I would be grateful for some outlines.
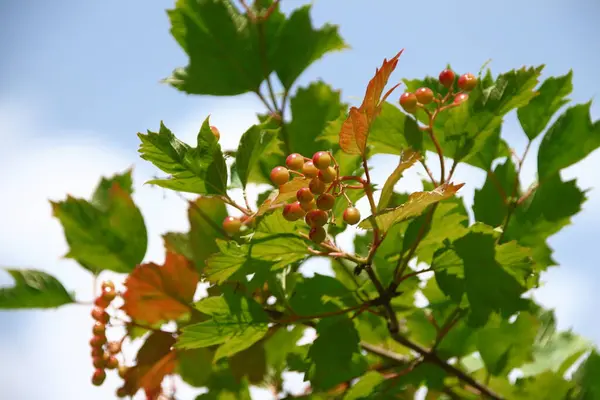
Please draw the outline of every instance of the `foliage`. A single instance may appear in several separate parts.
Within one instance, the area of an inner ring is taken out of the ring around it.
[[[564,182],[559,172],[580,161],[600,146],[600,122],[590,119],[590,103],[567,106],[573,73],[540,81],[543,66],[517,69],[495,76],[488,70],[476,76],[445,71],[439,76],[404,80],[406,89],[399,106],[387,101],[398,85],[392,77],[403,51],[383,62],[367,85],[362,104],[349,107],[340,101],[340,92],[321,81],[297,88],[295,82],[305,69],[327,53],[348,48],[335,26],[312,27],[308,5],[285,16],[276,1],[266,0],[249,5],[231,0],[178,0],[169,14],[172,35],[190,59],[187,67],[177,69],[164,81],[187,94],[229,96],[254,92],[268,111],[242,135],[238,149],[221,149],[218,130],[205,118],[193,147],[181,141],[161,121],[158,132],[139,133],[141,157],[169,176],[148,182],[175,191],[198,194],[188,207],[190,231],[165,233],[165,264],[142,263],[148,242],[143,217],[132,199],[131,171],[102,179],[90,201],[69,196],[64,201],[52,203],[53,212],[63,226],[70,257],[96,276],[106,270],[124,274],[125,291],[119,294],[111,282],[104,282],[91,314],[96,321],[91,342],[96,385],[103,384],[105,369],[118,369],[124,384],[116,392],[121,397],[143,391],[149,400],[169,392],[162,383],[166,375],[179,374],[189,385],[210,389],[196,399],[250,399],[249,385],[267,386],[284,397],[282,372],[299,371],[310,385],[305,398],[375,399],[412,398],[419,387],[427,387],[427,399],[600,399],[600,356],[590,343],[574,333],[557,331],[552,311],[537,305],[527,294],[538,287],[541,274],[555,263],[547,239],[567,225],[586,199],[575,180]],[[54,277],[41,271],[8,269],[15,286],[0,289],[0,309],[51,308],[77,302]],[[118,311],[127,315],[127,340],[143,342],[133,363],[124,366],[115,343],[106,343],[105,331]],[[468,182],[452,181],[459,163],[467,163],[488,173],[483,187],[476,189],[471,220],[459,192]],[[515,110],[529,143],[519,158],[500,135],[504,117]],[[398,166],[380,189],[371,182],[369,164],[376,153],[398,156]],[[519,175],[532,141],[541,135],[537,182],[525,189]],[[237,204],[227,192],[233,188],[247,189],[272,180],[274,188],[260,195],[258,204]],[[421,192],[397,192],[405,170],[423,168],[428,175]],[[334,276],[303,276],[301,266],[313,257],[330,258]],[[338,247],[335,237],[346,230],[355,230],[355,254]],[[315,329],[317,337],[312,343],[296,345],[306,329]],[[362,219],[354,203],[365,200],[371,213]],[[196,292],[199,282],[208,283],[208,295],[198,301]],[[427,166],[439,162],[441,174],[434,177]],[[119,311],[110,305],[117,296],[124,301]],[[274,91],[274,76],[284,91],[279,95]],[[416,259],[428,267],[411,267]],[[428,300],[425,305],[415,300],[417,295]],[[283,116],[289,102],[292,116]]]

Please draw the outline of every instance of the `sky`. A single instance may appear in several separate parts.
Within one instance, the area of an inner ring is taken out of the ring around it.
[[[260,103],[250,95],[231,97],[191,97],[158,82],[176,67],[187,65],[186,56],[170,36],[165,9],[173,6],[173,0],[84,1],[70,0],[0,0],[0,266],[39,269],[52,273],[82,300],[92,300],[92,277],[71,260],[64,259],[67,248],[59,222],[52,218],[48,199],[59,200],[70,194],[88,198],[102,174],[108,176],[134,166],[135,198],[148,225],[149,249],[145,259],[160,262],[163,258],[161,232],[187,230],[185,201],[166,191],[142,184],[159,171],[137,157],[137,132],[157,129],[161,120],[184,140],[192,143],[203,119],[210,114],[212,124],[220,128],[222,147],[234,150],[240,135],[255,121],[255,113],[264,111]],[[366,84],[382,60],[405,48],[393,79],[436,75],[449,62],[456,71],[476,73],[488,59],[494,74],[527,65],[545,64],[544,77],[574,71],[572,99],[576,102],[592,101],[593,119],[599,118],[600,72],[600,30],[594,18],[600,14],[600,4],[594,0],[511,0],[483,2],[472,0],[413,2],[358,0],[314,0],[312,21],[317,27],[326,22],[337,24],[351,49],[326,56],[306,70],[297,83],[302,86],[320,78],[342,92],[345,102],[359,104]],[[4,397],[17,400],[58,399],[111,399],[119,381],[110,375],[102,389],[89,384],[92,371],[88,345],[92,323],[87,306],[74,305],[51,311],[0,312],[0,386]],[[580,188],[591,188],[584,208],[571,225],[549,240],[560,266],[543,275],[544,286],[535,297],[545,305],[556,309],[560,327],[572,329],[600,344],[600,320],[592,318],[600,302],[600,294],[593,283],[600,280],[595,251],[600,215],[600,154],[597,150],[584,161],[563,172],[564,178],[577,178]],[[474,190],[483,185],[484,173],[466,167],[458,169],[455,180],[468,183],[461,191],[469,205]],[[526,139],[513,116],[508,117],[501,134],[521,154]],[[373,179],[381,184],[396,161],[390,156],[378,156],[374,163]],[[526,185],[534,180],[538,138],[522,172]],[[419,189],[419,178],[414,170],[401,181],[398,190]],[[323,260],[316,260],[304,267],[305,273],[328,272]],[[300,0],[281,0],[286,13],[307,2]],[[291,376],[289,386],[300,391],[301,377]],[[181,385],[180,398],[191,400],[193,392]],[[253,390],[254,399],[270,399],[264,390]],[[10,276],[0,271],[0,285],[11,285]],[[344,232],[346,246],[351,241],[352,231]]]

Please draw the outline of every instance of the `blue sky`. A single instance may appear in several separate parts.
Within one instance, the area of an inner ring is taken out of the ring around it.
[[[176,67],[186,65],[186,57],[170,37],[165,10],[173,5],[173,0],[123,1],[30,0],[26,2],[5,0],[0,3],[0,183],[0,266],[40,268],[52,272],[86,300],[91,296],[91,278],[71,261],[60,259],[66,249],[59,224],[51,217],[47,199],[61,199],[68,193],[87,197],[101,174],[111,174],[135,165],[136,195],[152,235],[147,259],[162,260],[160,232],[186,229],[184,202],[158,189],[140,186],[142,182],[157,171],[137,158],[137,132],[156,128],[161,120],[185,139],[191,140],[206,115],[221,129],[223,147],[234,148],[240,135],[263,107],[251,96],[223,97],[190,97],[158,82]],[[600,30],[594,18],[600,14],[600,4],[593,0],[546,0],[487,2],[471,0],[414,2],[359,0],[316,0],[313,9],[314,25],[335,22],[352,50],[335,53],[314,64],[300,77],[300,86],[319,78],[342,90],[345,101],[358,104],[368,80],[381,61],[405,47],[394,79],[436,74],[449,62],[458,72],[476,72],[488,58],[495,73],[527,65],[546,64],[544,77],[574,71],[573,101],[584,102],[593,99],[593,117],[599,118],[600,72]],[[91,370],[87,345],[91,324],[86,307],[73,306],[50,312],[0,312],[0,386],[7,398],[25,400],[44,398],[79,399],[110,399],[117,381],[111,378],[101,390],[89,385]],[[556,308],[562,327],[571,327],[600,344],[600,322],[587,316],[596,312],[600,296],[593,283],[600,280],[594,249],[600,221],[600,180],[596,171],[600,168],[600,154],[596,152],[564,175],[578,178],[582,188],[598,187],[588,192],[589,199],[574,224],[550,240],[560,267],[543,276],[546,285],[538,297],[544,304]],[[526,140],[512,115],[504,126],[503,135],[520,153]],[[483,173],[463,167],[455,179],[464,179],[467,198],[483,183]],[[534,178],[536,150],[532,152],[522,174],[528,183]],[[378,157],[374,178],[384,180],[390,158]],[[299,0],[282,0],[286,12],[307,2]],[[417,175],[408,176],[401,185],[418,188]],[[306,270],[322,270],[322,263],[313,262]],[[11,283],[6,274],[0,274],[0,285]]]

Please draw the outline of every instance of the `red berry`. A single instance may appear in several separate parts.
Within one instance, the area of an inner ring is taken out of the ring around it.
[[[318,178],[313,178],[309,184],[309,188],[311,192],[315,195],[318,195],[324,193],[326,189],[325,183],[321,180]]]
[[[106,368],[109,369],[114,369],[118,368],[119,364],[119,362],[117,358],[113,355],[112,355],[110,356],[109,356],[105,363]]]
[[[343,219],[346,223],[350,225],[353,225],[357,224],[360,220],[360,213],[358,209],[354,207],[347,207],[343,214]]]
[[[113,289],[107,289],[105,292],[104,290],[101,297],[106,301],[110,303],[111,302],[116,298],[116,291]]]
[[[103,382],[104,382],[106,378],[106,374],[104,370],[99,368],[94,371],[94,373],[92,377],[92,381],[93,385],[97,386],[101,386]]]
[[[92,310],[91,314],[92,318],[101,323],[105,324],[109,322],[109,315],[103,308],[95,306]]]
[[[317,208],[316,201],[313,199],[312,201],[305,203],[300,203],[300,207],[306,212],[310,211]]]
[[[280,166],[276,166],[278,167],[273,168],[270,174],[270,178],[273,183],[278,186],[280,186],[288,182],[290,177],[289,171],[285,168]]]
[[[305,219],[305,221],[308,225],[313,226],[322,226],[326,224],[328,220],[328,213],[322,210],[316,209],[317,210],[312,210],[307,213]]]
[[[304,216],[305,212],[301,206],[301,203],[297,202],[292,203],[284,205],[283,214],[284,218],[289,221],[296,221]]]
[[[110,301],[103,296],[101,295],[95,299],[94,304],[95,306],[103,309],[107,308],[110,303]]]
[[[434,98],[434,94],[432,90],[430,88],[426,87],[421,87],[415,91],[415,95],[419,103],[420,103],[424,105],[428,104],[432,102]]]
[[[312,159],[314,166],[320,170],[321,170],[325,169],[329,167],[331,163],[331,157],[328,152],[320,151],[314,154]]]
[[[324,193],[319,196],[316,202],[318,208],[325,211],[331,210],[333,207],[335,202],[335,198],[332,194]]]
[[[233,235],[237,234],[240,230],[242,224],[240,219],[235,217],[229,216],[224,219],[222,226],[225,232],[229,235]]]
[[[107,349],[110,354],[116,354],[120,353],[121,349],[121,342],[117,341],[112,341],[107,344]]]
[[[453,102],[456,104],[460,104],[467,100],[469,96],[468,95],[467,93],[460,93],[455,97]]]
[[[115,290],[115,286],[113,282],[109,280],[107,281],[103,281],[101,285],[101,290],[103,291],[107,291],[111,290],[113,291]]]
[[[92,362],[94,367],[97,368],[104,368],[105,363],[104,360],[103,356],[97,356],[92,358]]]
[[[320,226],[314,226],[310,229],[309,233],[309,237],[312,241],[316,243],[320,243],[324,241],[326,237],[326,233],[324,228]]]
[[[105,335],[94,335],[91,339],[89,343],[92,348],[101,348],[107,341],[107,339]]]
[[[318,170],[314,165],[312,161],[306,161],[303,165],[302,169],[302,173],[308,178],[312,178],[317,176],[318,172]]]
[[[470,73],[466,73],[466,74],[461,75],[458,80],[458,86],[461,90],[470,91],[476,87],[477,83],[477,79],[474,75]]]
[[[304,164],[304,158],[301,154],[295,153],[291,153],[286,159],[286,164],[288,168],[298,171],[301,170]]]
[[[104,335],[106,331],[106,325],[100,322],[95,322],[95,323],[92,330],[94,335]]]
[[[330,183],[334,181],[335,180],[337,176],[337,171],[331,166],[325,169],[321,170],[320,169],[318,176],[320,180],[326,183]]]
[[[103,358],[104,352],[102,348],[103,347],[92,347],[91,354],[92,358],[98,357]]]
[[[124,365],[119,365],[118,370],[118,375],[122,378],[124,379],[128,371],[128,367]]]
[[[210,128],[217,141],[219,141],[220,137],[220,133],[217,127],[213,126],[210,126]]]
[[[124,387],[119,387],[116,391],[116,396],[119,398],[124,398],[128,396],[129,395],[129,391],[127,387],[123,386]]]
[[[452,70],[448,69],[444,69],[439,75],[439,81],[444,87],[449,88],[451,87],[454,82],[455,76],[454,72]]]
[[[406,92],[401,95],[400,100],[400,104],[405,111],[411,113],[415,111],[417,107],[418,100],[415,94],[410,92]]]
[[[300,203],[306,203],[311,201],[315,198],[314,197],[310,189],[306,187],[305,188],[301,188],[297,191],[296,195],[297,199]]]

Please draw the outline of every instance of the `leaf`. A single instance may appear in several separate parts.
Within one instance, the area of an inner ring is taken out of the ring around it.
[[[272,335],[265,340],[264,345],[266,356],[267,364],[276,371],[276,374],[283,372],[286,367],[286,361],[288,354],[292,353],[297,347],[296,343],[300,340],[304,332],[304,328],[301,326],[296,326],[291,330],[283,329],[279,329]]]
[[[210,297],[203,299],[196,303],[196,307],[199,311],[212,317],[210,320],[184,327],[176,346],[181,349],[189,349],[206,347],[219,344],[213,362],[217,362],[221,358],[231,356],[250,347],[265,336],[268,330],[269,317],[262,309],[260,305],[253,300],[234,294],[227,294],[219,297]]]
[[[286,203],[290,200],[296,197],[296,193],[300,188],[309,187],[310,179],[299,177],[295,177],[290,181],[280,186],[278,192],[273,192],[265,202],[259,206],[256,216],[262,215],[269,211],[272,207],[277,205]]]
[[[199,275],[188,260],[183,255],[167,252],[163,267],[153,263],[141,264],[128,277],[125,282],[126,291],[123,295],[124,304],[121,308],[134,320],[154,324],[162,321],[177,320],[189,312],[199,279]]]
[[[190,245],[189,234],[180,232],[168,232],[162,235],[164,243],[165,250],[174,253],[180,254],[189,259],[193,259],[193,254],[192,249]]]
[[[369,399],[371,395],[379,384],[384,381],[384,377],[378,372],[374,371],[369,371],[359,379],[357,383],[352,386],[346,393],[343,399],[346,400],[352,400]]]
[[[228,359],[232,372],[235,378],[240,381],[244,378],[248,379],[249,383],[254,384],[259,384],[263,382],[267,371],[266,353],[265,352],[264,342],[258,341],[248,348],[234,355]]]
[[[194,387],[202,387],[206,385],[212,372],[212,362],[214,354],[214,351],[208,348],[200,348],[196,349],[177,351],[177,372],[181,377],[184,382]]]
[[[529,140],[535,139],[544,129],[554,114],[564,105],[570,100],[566,98],[572,91],[572,69],[568,74],[558,77],[551,77],[545,80],[538,90],[538,95],[531,100],[528,104],[518,109],[517,114],[521,125]]]
[[[169,178],[151,180],[145,183],[153,184],[173,190],[201,194],[217,194],[222,195],[226,193],[227,183],[227,169],[221,148],[210,127],[208,117],[203,123],[197,137],[197,147],[193,148],[178,139],[162,122],[158,133],[148,130],[146,134],[138,133],[141,143],[139,150],[141,158],[150,162],[164,172],[170,174]]]
[[[12,277],[15,283],[13,287],[8,287],[0,288],[0,309],[13,309],[54,308],[76,302],[73,297],[56,278],[42,271],[22,269],[5,269]]]
[[[457,184],[447,183],[438,187],[432,191],[424,192],[416,192],[410,195],[407,202],[395,208],[385,209],[380,212],[362,221],[359,225],[360,228],[368,229],[373,226],[371,221],[375,218],[377,224],[380,229],[385,232],[393,225],[408,219],[419,215],[430,205],[453,196],[464,184]]]
[[[378,211],[387,208],[392,195],[395,184],[400,180],[404,171],[411,167],[415,163],[421,159],[421,155],[413,150],[408,149],[403,151],[398,165],[386,181],[382,190],[378,206]]]
[[[363,374],[368,366],[364,357],[360,352],[359,342],[360,338],[351,320],[346,316],[339,316],[334,318],[323,319],[316,325],[317,337],[310,347],[307,356],[311,363],[306,376],[315,390],[327,390],[342,382],[350,380]]]
[[[326,23],[321,29],[315,30],[312,26],[310,18],[311,5],[306,5],[295,10],[285,22],[277,34],[277,45],[269,60],[285,89],[289,90],[295,81],[306,68],[328,52],[345,49],[347,46],[339,35],[337,27]]]
[[[190,226],[189,236],[193,255],[193,259],[197,270],[202,271],[209,256],[219,251],[218,240],[222,240],[227,238],[221,225],[228,214],[224,203],[221,199],[214,197],[199,197],[198,199],[189,202],[188,215]]]
[[[95,191],[92,202],[70,196],[66,200],[59,202],[51,202],[53,214],[62,224],[69,249],[65,257],[76,260],[83,267],[96,274],[103,270],[109,270],[121,273],[128,273],[139,263],[143,260],[147,247],[147,232],[141,212],[134,203],[131,197],[131,169],[122,174],[118,174],[108,179],[103,178]],[[121,183],[127,186],[122,188]]]
[[[547,372],[528,379],[518,379],[514,389],[513,398],[518,400],[541,399],[549,399],[553,398],[560,399],[572,398],[568,395],[572,391],[573,383],[565,380],[560,376],[551,372]]]
[[[496,376],[504,375],[508,373],[514,368],[519,367],[524,363],[532,359],[533,344],[537,334],[539,325],[539,321],[532,315],[528,313],[521,313],[513,323],[504,320],[497,316],[492,317],[486,326],[477,333],[477,348],[483,360],[487,370],[492,374]]]
[[[508,212],[508,199],[512,196],[517,176],[516,168],[511,159],[507,158],[505,162],[497,166],[493,172],[488,171],[487,178],[482,188],[475,191],[473,209],[476,220],[495,227],[502,225],[505,218]],[[517,192],[514,196],[518,197],[521,193]]]
[[[273,130],[268,130],[260,125],[252,125],[242,136],[240,140],[236,155],[236,169],[243,188],[245,188],[249,181],[252,170],[258,167],[259,162],[264,155],[265,151],[277,135],[277,131]]]
[[[381,112],[381,106],[387,97],[396,86],[386,93],[383,98],[381,96],[391,74],[395,69],[402,51],[400,51],[396,56],[389,60],[384,59],[382,66],[376,70],[375,76],[370,80],[362,103],[360,108],[352,107],[349,111],[349,115],[342,125],[339,135],[339,144],[342,150],[349,154],[358,154],[365,155],[370,126],[375,118]]]
[[[520,368],[525,377],[541,374],[546,371],[550,371],[564,374],[567,369],[574,363],[576,359],[591,348],[591,343],[583,338],[570,332],[553,332],[550,336],[541,340],[537,340],[534,346],[533,360]],[[572,360],[568,365],[564,364]]]
[[[312,278],[304,278],[295,285],[294,292],[289,302],[291,308],[298,315],[306,316],[324,313],[339,310],[345,302],[348,307],[356,304],[353,293],[346,288],[338,279],[316,273]]]
[[[600,356],[597,350],[594,350],[576,372],[574,378],[580,388],[577,399],[586,400],[595,400],[600,399],[600,383],[598,379],[600,375]]]
[[[547,179],[561,170],[580,161],[600,146],[600,120],[592,123],[590,113],[591,102],[568,108],[554,123],[547,131],[542,140],[538,152],[538,169],[539,179],[542,183]]]
[[[333,90],[329,85],[321,81],[311,83],[308,87],[300,87],[290,101],[290,105],[292,116],[292,120],[286,125],[287,139],[290,153],[295,152],[310,158],[316,152],[328,147],[319,136],[330,122],[336,120],[347,105],[341,102],[341,92]],[[337,140],[331,142],[337,144]],[[338,163],[341,161],[336,157]]]
[[[170,349],[175,341],[172,335],[161,331],[157,331],[150,334],[138,352],[136,358],[136,364],[128,369],[125,376],[124,385],[129,393],[136,393],[139,389],[143,389],[147,392],[160,392],[162,382],[165,376],[172,374],[175,370],[177,366],[176,352]]]

